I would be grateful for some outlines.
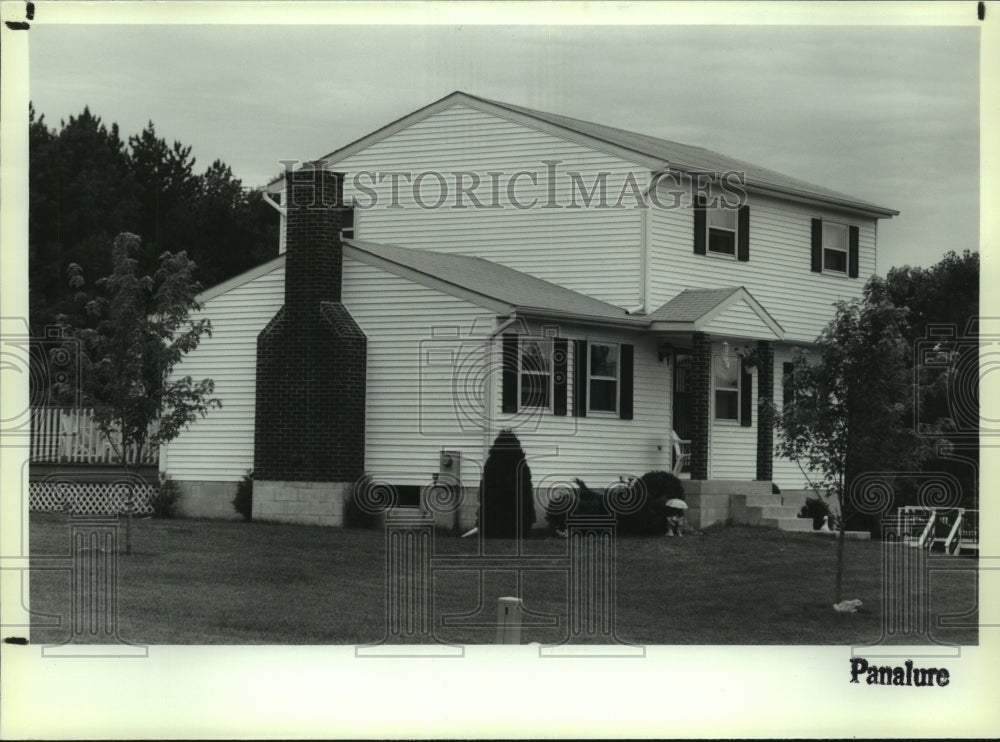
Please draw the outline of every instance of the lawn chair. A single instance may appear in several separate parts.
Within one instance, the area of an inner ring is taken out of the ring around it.
[[[673,453],[674,462],[672,472],[675,476],[679,476],[687,464],[690,458],[691,442],[690,440],[680,438],[676,432],[671,429],[669,432]]]

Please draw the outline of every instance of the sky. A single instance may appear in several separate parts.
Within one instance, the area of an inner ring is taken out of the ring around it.
[[[280,171],[279,160],[317,158],[455,90],[708,148],[901,211],[899,216],[879,224],[877,271],[883,275],[892,265],[932,265],[948,250],[979,250],[979,29],[975,27],[736,26],[603,26],[161,25],[99,26],[38,24],[30,33],[30,94],[36,109],[51,126],[88,106],[107,123],[117,122],[124,136],[135,134],[151,119],[161,137],[191,145],[200,169],[220,157],[247,186],[261,186]]]

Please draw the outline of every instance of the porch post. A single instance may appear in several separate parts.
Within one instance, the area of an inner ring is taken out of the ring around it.
[[[773,344],[768,341],[759,341],[757,345],[760,361],[758,368],[757,460],[756,479],[762,481],[771,481],[773,477],[773,414],[771,405],[774,393],[774,353]]]
[[[691,399],[692,403],[690,428],[691,442],[690,475],[692,480],[708,480],[708,463],[710,424],[710,404],[712,380],[712,353],[710,336],[696,331],[692,336],[693,347],[691,365]]]

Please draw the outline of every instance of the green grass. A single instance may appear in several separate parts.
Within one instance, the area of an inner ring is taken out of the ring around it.
[[[238,522],[151,519],[134,521],[134,553],[119,560],[119,635],[125,640],[146,644],[347,644],[378,642],[386,633],[384,534],[376,531]],[[641,644],[798,644],[857,645],[876,642],[881,635],[881,546],[877,541],[847,543],[843,597],[863,599],[865,606],[858,614],[838,614],[832,610],[836,542],[832,538],[734,526],[684,538],[621,538],[616,549],[617,602],[616,633],[621,640]],[[522,633],[523,642],[557,643],[566,636],[568,579],[562,570],[523,572],[519,594],[516,575],[512,571],[435,573],[433,587],[435,634],[441,641],[470,644],[494,642],[497,597],[520,594],[531,614]],[[975,611],[978,580],[974,571],[932,572],[930,591],[931,616]],[[68,617],[70,602],[69,571],[34,571],[31,578],[31,610]],[[36,514],[31,517],[31,552],[33,556],[69,555],[69,529],[67,516]],[[525,543],[525,554],[566,556],[567,541],[539,534]],[[477,540],[441,536],[436,537],[436,553],[473,555]],[[976,628],[934,629],[935,640],[966,645],[978,642]],[[65,618],[61,627],[32,629],[32,643],[60,643],[70,635]],[[444,615],[464,614],[458,625],[441,626]]]

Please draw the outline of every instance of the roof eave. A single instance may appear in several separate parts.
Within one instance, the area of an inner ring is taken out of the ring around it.
[[[773,184],[766,181],[748,178],[744,181],[746,186],[753,190],[776,194],[788,199],[804,203],[830,205],[860,213],[877,218],[891,218],[899,215],[900,211],[849,199],[842,199],[831,196]],[[699,172],[704,169],[699,167],[675,162],[671,162],[668,169],[684,173]]]
[[[558,319],[586,324],[630,329],[639,331],[649,329],[650,323],[648,319],[635,317],[628,317],[614,318],[540,307],[519,306],[514,309],[519,316],[547,319]]]

